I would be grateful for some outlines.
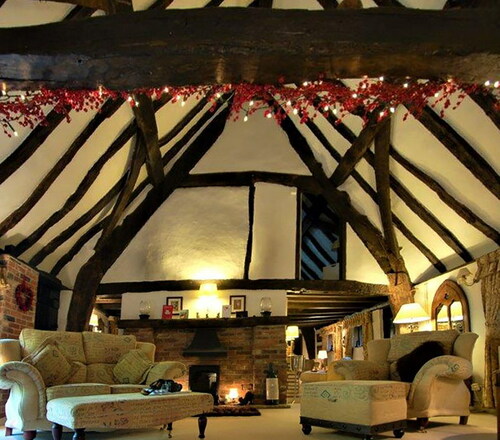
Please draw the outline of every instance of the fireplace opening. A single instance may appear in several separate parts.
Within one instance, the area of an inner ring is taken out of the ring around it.
[[[189,389],[196,392],[211,393],[214,399],[214,404],[218,405],[219,401],[218,392],[219,388],[220,368],[218,365],[194,365],[189,367]]]

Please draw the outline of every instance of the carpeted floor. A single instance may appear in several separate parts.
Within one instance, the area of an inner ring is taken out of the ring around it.
[[[219,405],[214,407],[212,412],[206,414],[207,417],[236,416],[260,416],[261,414],[259,410],[250,406],[226,405]]]

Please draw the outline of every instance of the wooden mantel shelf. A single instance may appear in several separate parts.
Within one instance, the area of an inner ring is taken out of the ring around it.
[[[290,321],[289,317],[285,316],[272,316],[268,318],[260,317],[238,318],[219,318],[197,319],[173,319],[163,320],[159,319],[137,320],[118,320],[118,328],[148,328],[163,329],[202,328],[223,328],[246,327],[273,325],[287,325]]]

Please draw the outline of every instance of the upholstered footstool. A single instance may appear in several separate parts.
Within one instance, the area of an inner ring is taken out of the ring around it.
[[[301,414],[300,421],[304,433],[309,435],[312,426],[326,427],[364,435],[364,440],[371,440],[374,434],[392,430],[396,438],[402,438],[406,424],[406,414],[407,410],[406,399],[409,384],[393,381],[336,381],[304,383],[301,401]]]
[[[191,416],[199,415],[199,438],[203,438],[206,425],[206,418],[203,414],[213,409],[213,398],[211,394],[191,392],[181,392],[164,395],[145,396],[139,393],[115,394],[60,398],[49,401],[47,405],[47,419],[53,423],[52,432],[54,440],[61,440],[63,426],[75,430],[73,440],[85,440],[85,429],[94,428],[127,429],[137,429],[164,425],[168,426],[169,432],[172,428],[172,422]]]

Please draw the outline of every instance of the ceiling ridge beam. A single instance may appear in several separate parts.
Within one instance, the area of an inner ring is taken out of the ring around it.
[[[67,329],[79,331],[83,330],[89,321],[95,297],[100,283],[105,274],[121,254],[142,227],[158,208],[176,189],[180,180],[188,175],[191,170],[218,139],[225,127],[229,112],[230,102],[214,115],[210,122],[189,146],[166,174],[161,187],[152,189],[134,211],[124,218],[123,222],[113,230],[108,239],[89,259],[80,269],[76,278],[71,302],[69,310],[69,316],[75,316],[72,320],[68,321]]]
[[[467,222],[485,235],[499,245],[500,245],[500,234],[492,227],[485,222],[463,203],[459,201],[448,193],[439,182],[423,171],[403,156],[392,146],[391,147],[390,154],[393,159],[410,173],[426,185],[437,194],[440,199]]]
[[[18,224],[31,210],[49,189],[58,176],[65,170],[67,165],[71,162],[77,153],[85,143],[101,124],[105,120],[113,115],[119,108],[123,102],[122,98],[115,100],[108,100],[72,143],[68,149],[21,205],[0,223],[0,237]]]
[[[286,72],[286,82],[302,83],[304,78],[315,79],[320,71],[327,78],[343,78],[378,77],[382,72],[393,77],[446,78],[451,71],[457,81],[481,83],[500,74],[500,42],[490,36],[497,32],[498,10],[478,9],[438,11],[399,8],[334,9],[313,11],[258,8],[219,8],[173,9],[154,10],[33,26],[0,29],[0,38],[4,43],[0,51],[0,65],[11,88],[28,89],[72,87],[83,89],[102,84],[111,90],[132,90],[145,87],[248,83],[273,84]],[[214,21],[218,23],[216,32],[210,27]],[[79,39],[71,38],[76,34],[88,37]],[[193,45],[192,41],[203,41],[204,44]],[[134,75],[122,74],[133,69]]]
[[[447,271],[446,267],[429,248],[422,243],[404,224],[393,212],[392,215],[393,222],[400,231],[411,243],[415,245],[418,249],[441,274]],[[329,142],[319,128],[313,122],[309,121],[306,123],[309,128],[326,148],[335,160],[339,161],[341,157],[337,150]],[[370,197],[374,202],[378,204],[377,193],[355,169],[351,175],[361,187]],[[336,123],[337,119],[330,114],[327,119],[331,126],[337,130],[344,137],[349,140],[356,136],[344,123]]]
[[[427,130],[437,138],[440,142],[465,168],[493,194],[500,199],[500,178],[492,167],[463,137],[459,135],[451,125],[446,122],[434,111],[427,106],[420,115],[415,117]]]

